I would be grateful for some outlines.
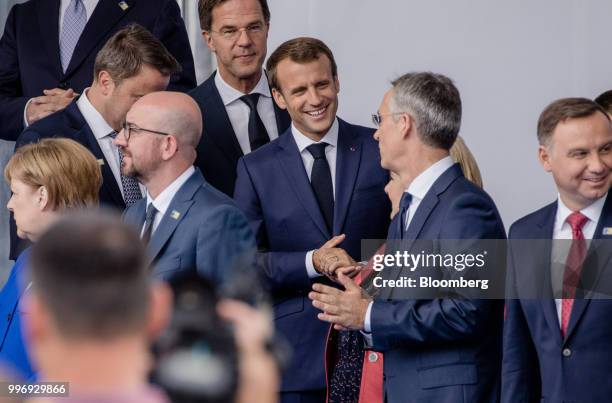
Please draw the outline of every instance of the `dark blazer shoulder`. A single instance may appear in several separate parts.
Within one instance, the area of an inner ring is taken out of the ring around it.
[[[541,225],[545,224],[550,220],[554,219],[557,209],[557,200],[543,207],[516,220],[510,227],[509,234],[509,238],[529,238],[529,234],[533,231],[531,230],[534,225]]]
[[[200,104],[204,103],[208,99],[213,96],[218,95],[218,91],[214,82],[214,78],[217,72],[213,72],[206,80],[196,87],[187,93],[194,99],[194,100]]]

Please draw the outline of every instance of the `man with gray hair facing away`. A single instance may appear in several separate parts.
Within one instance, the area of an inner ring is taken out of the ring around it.
[[[335,324],[337,329],[363,330],[373,350],[384,352],[385,395],[388,403],[416,402],[421,403],[495,403],[499,400],[503,309],[503,302],[498,300],[463,299],[408,299],[395,296],[391,287],[382,288],[374,301],[363,295],[353,280],[339,273],[339,280],[346,287],[344,291],[316,283],[310,295],[314,306],[321,310],[319,319]],[[379,141],[381,166],[397,174],[405,189],[400,204],[400,210],[391,223],[388,239],[437,241],[442,240],[465,240],[467,244],[480,239],[505,239],[504,227],[493,200],[481,189],[465,178],[459,165],[452,162],[449,152],[458,134],[461,120],[461,102],[459,92],[450,79],[442,75],[425,72],[405,74],[393,82],[373,119],[378,128],[373,137]],[[389,278],[406,274],[407,269],[381,273]]]
[[[217,284],[225,284],[232,276],[233,269],[251,263],[255,250],[255,241],[247,220],[231,199],[207,183],[199,170],[193,167],[202,130],[202,121],[199,107],[193,99],[185,94],[173,92],[156,92],[144,96],[134,104],[127,114],[123,128],[114,141],[124,154],[122,173],[134,177],[147,188],[147,196],[127,209],[124,215],[124,221],[135,226],[139,231],[144,242],[148,244],[148,249],[156,277],[167,279],[178,273],[193,270]]]

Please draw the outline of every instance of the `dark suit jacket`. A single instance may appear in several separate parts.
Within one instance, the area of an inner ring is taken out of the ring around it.
[[[583,298],[577,298],[574,302],[566,336],[562,337],[550,280],[551,264],[551,243],[540,241],[552,239],[557,207],[557,201],[513,223],[510,231],[511,245],[509,259],[510,285],[516,298],[506,300],[506,319],[504,329],[504,354],[502,378],[502,402],[512,403],[533,402],[598,402],[609,401],[612,394],[612,383],[609,378],[612,371],[612,362],[609,358],[612,353],[612,302],[608,299],[594,299],[585,294]],[[603,232],[603,228],[612,228],[612,195],[608,193],[582,272],[581,280],[585,280],[591,268],[602,270],[594,277],[590,287],[610,291],[612,256],[610,244],[611,235]],[[535,299],[533,293],[528,290],[532,283],[537,285],[547,297]],[[534,243],[539,251],[526,254],[521,245]],[[529,293],[528,298],[520,298],[525,293]],[[525,243],[518,240],[531,240]]]
[[[99,50],[115,32],[130,23],[136,22],[151,31],[177,59],[182,67],[182,73],[172,77],[169,89],[187,91],[196,86],[194,64],[186,31],[176,0],[124,0],[128,7],[125,11],[119,6],[119,0],[100,0],[83,31],[66,72],[62,72],[59,45],[59,16],[60,0],[32,0],[22,4],[16,5],[11,9],[0,44],[0,132],[0,139],[14,141],[23,129],[23,118],[24,108],[28,99],[42,95],[44,89],[58,88],[71,88],[80,93],[92,82],[94,60]]]
[[[384,353],[385,392],[388,403],[418,402],[422,403],[497,402],[499,397],[499,374],[501,363],[501,353],[503,310],[503,301],[465,299],[441,299],[407,300],[393,299],[382,289],[372,307],[371,318],[373,349]],[[493,201],[487,194],[464,177],[459,164],[454,164],[437,179],[420,204],[411,221],[404,239],[411,240],[459,240],[506,239],[502,221]],[[397,214],[391,225],[396,225],[400,215]]]
[[[390,205],[383,188],[388,180],[388,173],[381,168],[378,147],[372,136],[373,130],[340,121],[337,154],[333,232],[329,233],[313,192],[298,149],[290,128],[277,139],[240,159],[235,194],[236,203],[245,213],[255,233],[259,250],[258,266],[273,297],[276,329],[291,343],[294,351],[293,360],[284,375],[282,391],[303,391],[325,388],[324,365],[324,348],[328,326],[317,319],[317,311],[306,297],[314,282],[307,275],[305,260],[307,251],[318,248],[334,235],[345,233],[346,239],[341,246],[357,261],[361,260],[361,239],[383,239],[389,221]]]
[[[103,181],[99,194],[101,205],[123,210],[125,205],[120,188],[101,149],[94,135],[77,106],[76,98],[68,107],[34,123],[25,130],[18,138],[16,144],[16,149],[26,144],[38,142],[40,139],[56,137],[65,137],[76,141],[86,147],[98,160],[103,162],[101,169]],[[10,230],[11,243],[10,256],[13,260],[27,243],[17,237],[15,224],[11,215]]]
[[[153,233],[148,245],[148,249],[155,277],[168,279],[176,275],[184,275],[187,271],[196,270],[198,274],[212,281],[216,285],[228,283],[237,272],[251,267],[238,267],[245,262],[252,262],[256,248],[253,234],[244,216],[231,199],[208,184],[198,169],[181,187],[173,198],[166,213]],[[146,198],[129,207],[124,214],[124,221],[141,231],[145,220]]]
[[[238,160],[243,154],[221,98],[214,81],[215,71],[207,80],[189,93],[199,105],[202,112],[203,124],[203,133],[197,149],[197,159],[195,165],[200,168],[206,179],[209,183],[229,196],[233,196],[236,179],[236,168]],[[279,135],[289,128],[291,122],[288,114],[285,110],[281,110],[273,100],[275,110],[277,127]]]

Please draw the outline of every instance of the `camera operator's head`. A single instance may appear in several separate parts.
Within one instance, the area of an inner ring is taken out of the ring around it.
[[[31,273],[32,285],[28,297],[29,316],[26,320],[26,331],[30,342],[32,357],[38,365],[43,379],[55,379],[70,382],[71,394],[76,390],[87,394],[130,393],[144,388],[150,364],[149,341],[161,331],[166,324],[170,312],[171,296],[166,286],[160,284],[152,285],[147,267],[144,248],[137,234],[113,215],[89,212],[65,216],[52,226],[32,249],[31,260]]]

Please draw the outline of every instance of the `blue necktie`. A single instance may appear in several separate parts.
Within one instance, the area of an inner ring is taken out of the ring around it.
[[[250,111],[248,125],[248,132],[251,151],[255,150],[261,146],[271,142],[263,123],[257,111],[257,105],[260,94],[256,93],[243,96],[239,99],[249,107]]]
[[[153,231],[153,225],[157,211],[152,202],[148,204],[146,211],[145,222],[143,231],[141,239],[146,246],[149,242]]]
[[[60,53],[62,68],[64,72],[67,70],[75,48],[81,34],[87,22],[86,10],[82,0],[71,0],[64,14],[60,39]]]
[[[334,204],[332,179],[329,165],[325,155],[325,149],[328,144],[324,142],[312,144],[306,148],[314,158],[314,161],[311,173],[311,185],[315,194],[319,207],[322,213],[330,233],[333,231],[333,214]]]
[[[124,156],[121,148],[118,148],[119,162],[121,184],[123,191],[124,201],[126,205],[126,208],[138,201],[143,197],[137,180],[132,177],[124,175],[121,169],[123,162],[123,158]],[[117,136],[117,132],[113,131],[108,135],[113,139]]]
[[[397,235],[399,235],[399,239],[404,239],[405,233],[407,229],[406,223],[406,219],[408,215],[408,211],[412,200],[412,196],[409,192],[404,192],[401,198],[400,203],[398,215],[399,215],[398,227],[397,231]]]

